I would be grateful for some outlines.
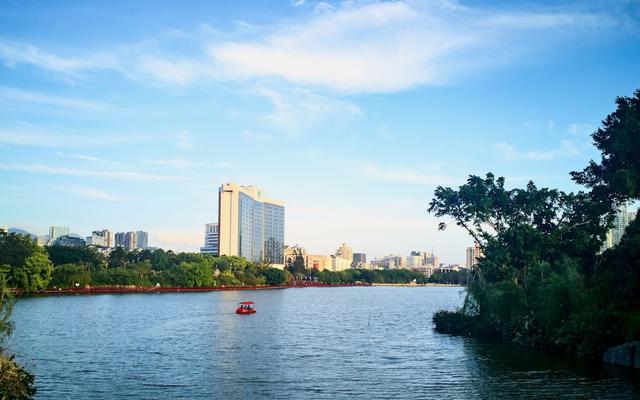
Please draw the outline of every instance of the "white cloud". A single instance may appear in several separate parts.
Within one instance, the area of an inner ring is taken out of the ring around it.
[[[595,131],[595,129],[591,124],[583,123],[573,123],[568,126],[567,130],[570,134],[578,136],[581,136],[590,134]]]
[[[300,88],[294,88],[283,90],[278,90],[270,88],[260,88],[256,90],[256,94],[267,99],[271,105],[272,109],[265,117],[265,121],[289,134],[296,134],[321,121],[330,119],[336,121],[361,117],[362,111],[359,107],[349,102],[320,95],[309,90]]]
[[[5,87],[0,87],[0,97],[11,100],[49,105],[60,107],[77,109],[85,111],[106,111],[112,107],[108,104],[87,100],[55,96],[46,94]]]
[[[187,131],[181,131],[176,134],[176,146],[180,148],[189,149],[194,147],[191,137],[190,133]]]
[[[14,128],[6,129],[0,128],[0,143],[15,145],[60,148],[94,147],[117,144],[131,141],[132,135],[111,134],[107,135],[90,133],[81,134],[52,132],[30,124],[24,124]]]
[[[383,166],[369,162],[364,162],[360,163],[354,163],[353,166],[364,175],[374,179],[424,185],[445,185],[463,181],[463,179],[457,179],[453,177],[439,174],[424,173],[414,168],[406,166]]]
[[[542,150],[517,151],[513,146],[507,143],[503,142],[497,144],[493,147],[503,153],[503,156],[506,161],[525,160],[540,161],[545,161],[565,157],[573,156],[579,154],[580,152],[578,148],[573,142],[569,141],[563,140],[557,148]]]
[[[204,169],[213,168],[211,169],[227,168],[231,166],[231,164],[223,162],[219,162],[215,163],[207,162],[193,161],[178,157],[168,159],[160,160],[151,160],[147,161],[149,164],[158,165],[185,170],[196,168]]]
[[[27,44],[0,42],[0,58],[4,59],[4,64],[9,67],[14,67],[19,64],[25,64],[32,65],[47,70],[57,72],[69,77],[78,78],[85,72],[103,69],[121,70],[120,62],[116,56],[108,54],[94,53],[84,54],[80,57],[63,56],[44,51],[34,46]]]
[[[0,163],[0,170],[7,170],[22,171],[31,173],[42,174],[62,175],[66,176],[85,177],[100,178],[120,180],[146,181],[151,182],[178,180],[182,179],[181,177],[164,175],[152,174],[134,171],[121,171],[99,170],[94,170],[75,168],[51,166],[40,164],[22,164]]]
[[[80,154],[68,154],[61,152],[57,152],[57,155],[64,157],[77,159],[85,161],[89,161],[104,164],[115,166],[123,166],[127,165],[127,163],[109,160],[91,156]]]
[[[477,73],[479,68],[516,61],[519,53],[528,53],[547,40],[562,30],[580,31],[613,24],[613,19],[605,15],[572,12],[548,11],[514,12],[464,7],[450,2],[395,1],[391,2],[345,2],[335,9],[325,8],[322,13],[311,16],[304,21],[277,26],[272,32],[253,40],[217,43],[210,46],[211,57],[225,74],[237,78],[277,77],[298,85],[308,85],[349,92],[385,92],[402,90],[419,85],[444,85],[462,74]]]
[[[145,55],[139,58],[136,68],[138,72],[150,77],[154,80],[163,83],[181,85],[181,86],[190,84],[210,74],[211,67],[201,63],[191,60],[184,59],[180,60],[171,60],[154,56]]]
[[[568,8],[529,7],[524,11],[514,6],[509,8],[469,7],[450,1],[407,0],[403,1],[346,1],[334,6],[323,2],[316,3],[314,10],[303,6],[304,14],[294,20],[284,20],[272,25],[236,24],[235,30],[224,32],[198,26],[191,32],[159,36],[153,39],[114,48],[107,53],[87,53],[70,56],[42,50],[32,45],[0,41],[0,59],[8,66],[27,64],[75,78],[95,70],[112,70],[138,81],[159,82],[181,86],[203,82],[273,78],[298,86],[319,88],[342,92],[387,92],[403,90],[421,85],[443,85],[492,66],[524,61],[541,51],[558,48],[561,40],[579,38],[583,41],[607,29],[624,23],[627,17],[611,9],[601,12],[583,12]]]
[[[57,190],[74,194],[84,197],[92,199],[108,201],[113,202],[121,201],[121,199],[115,196],[98,189],[83,187],[56,187]]]
[[[261,141],[274,139],[273,135],[269,133],[263,132],[244,131],[240,134],[244,137],[248,139],[253,139]]]

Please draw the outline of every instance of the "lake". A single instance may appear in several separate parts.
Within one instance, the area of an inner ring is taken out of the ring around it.
[[[626,370],[523,350],[516,347],[439,334],[433,331],[431,314],[441,308],[453,309],[462,303],[461,289],[450,287],[342,287],[226,292],[108,295],[89,295],[25,298],[16,303],[13,316],[17,328],[8,345],[37,377],[38,399],[210,399],[214,398],[237,399],[269,398],[292,399],[328,399],[349,398],[372,399],[487,399],[498,398],[601,399],[640,398],[639,380]],[[256,302],[257,314],[241,316],[234,313],[236,304],[244,299]]]

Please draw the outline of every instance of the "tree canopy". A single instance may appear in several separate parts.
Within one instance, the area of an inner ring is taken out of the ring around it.
[[[532,345],[559,348],[577,353],[598,355],[608,346],[640,337],[637,309],[640,305],[640,222],[637,218],[627,230],[618,246],[602,253],[601,246],[617,205],[640,197],[640,116],[640,90],[631,97],[617,98],[617,109],[604,120],[602,126],[592,135],[595,145],[602,153],[600,164],[592,160],[582,172],[571,172],[572,179],[588,188],[588,192],[567,193],[556,189],[539,188],[531,181],[523,188],[507,189],[505,179],[489,173],[484,177],[472,176],[457,189],[438,187],[427,211],[438,217],[449,217],[480,245],[483,255],[473,271],[464,307],[455,312],[442,311],[433,316],[437,329],[454,333],[496,336]],[[446,229],[446,224],[441,222],[440,229]]]

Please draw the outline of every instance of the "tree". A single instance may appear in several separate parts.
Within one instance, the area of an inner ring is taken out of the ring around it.
[[[487,173],[486,178],[470,176],[466,183],[457,189],[438,187],[428,209],[438,217],[449,216],[479,243],[485,255],[475,267],[463,307],[455,312],[442,311],[434,314],[436,329],[454,333],[496,336],[526,344],[560,348],[576,353],[600,356],[607,347],[637,338],[640,334],[637,311],[640,306],[640,275],[636,262],[640,256],[640,219],[628,227],[619,245],[600,255],[600,246],[617,205],[640,197],[640,110],[640,91],[636,91],[633,98],[617,98],[617,110],[605,119],[602,127],[592,135],[595,145],[603,152],[600,164],[593,161],[582,171],[572,173],[573,180],[589,188],[590,192],[566,193],[554,189],[538,188],[531,182],[523,189],[506,189],[504,180]]]
[[[50,286],[61,287],[75,287],[76,282],[83,287],[89,285],[91,282],[91,274],[89,270],[85,265],[69,264],[65,264],[54,267],[50,284]]]
[[[186,282],[189,287],[204,287],[213,286],[214,282],[213,274],[213,270],[209,266],[202,262],[195,263],[181,262],[180,267],[186,271]]]
[[[632,97],[620,97],[616,99],[617,109],[603,120],[602,125],[592,136],[594,144],[602,153],[600,163],[591,160],[588,166],[581,172],[574,172],[570,173],[576,182],[592,189],[593,195],[606,201],[610,204],[614,202],[618,203],[633,199],[640,199],[640,135],[640,90],[636,90]]]
[[[5,236],[0,236],[0,265],[9,265],[13,267],[23,265],[26,259],[33,254],[33,253],[38,247],[29,236],[11,233]]]
[[[7,354],[4,348],[4,341],[11,335],[13,328],[10,318],[15,300],[9,289],[6,277],[4,273],[0,272],[0,399],[11,399],[26,400],[30,399],[35,395],[36,391],[34,387],[34,376],[14,361],[14,356]]]
[[[305,260],[301,249],[295,249],[294,252],[294,257],[287,260],[287,266],[284,268],[295,277],[298,278],[305,276],[307,273],[306,265],[305,264]]]
[[[108,268],[122,268],[126,266],[128,261],[127,251],[121,247],[117,247],[109,253],[108,262]]]
[[[26,259],[23,265],[13,267],[11,271],[11,277],[10,281],[18,287],[30,292],[35,292],[46,288],[51,278],[51,274],[53,270],[53,266],[47,255],[43,250],[38,248],[33,254]]]
[[[267,285],[275,286],[287,284],[289,276],[284,270],[282,270],[275,268],[266,268],[263,272]]]
[[[169,265],[169,260],[167,254],[161,249],[159,249],[154,251],[151,258],[151,262],[152,268],[157,270],[161,270],[168,267]]]
[[[90,247],[68,246],[48,246],[46,249],[50,259],[54,266],[69,264],[77,264],[81,263],[94,268],[99,268],[105,264],[105,257],[94,249]]]

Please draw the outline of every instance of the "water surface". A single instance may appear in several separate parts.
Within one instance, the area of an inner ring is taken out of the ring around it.
[[[455,308],[461,303],[460,288],[440,287],[352,287],[348,288],[311,288],[259,291],[159,294],[96,295],[29,298],[20,300],[14,310],[15,332],[9,346],[37,376],[38,399],[201,399],[302,398],[325,399],[348,398],[373,399],[491,399],[496,398],[603,399],[640,398],[636,380],[624,370],[604,370],[602,366],[522,350],[518,348],[434,333],[430,320],[433,311],[443,308]],[[234,313],[236,302],[250,300],[257,303],[258,313],[240,317]]]

